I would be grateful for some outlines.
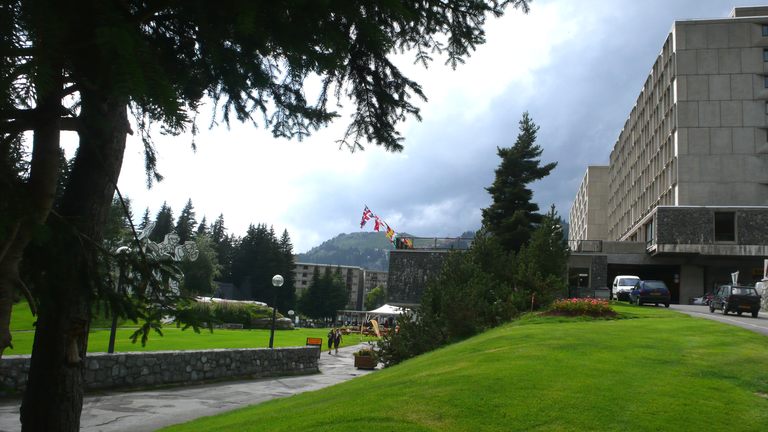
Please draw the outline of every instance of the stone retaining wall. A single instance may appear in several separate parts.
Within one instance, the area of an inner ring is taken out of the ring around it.
[[[318,361],[320,350],[316,346],[272,349],[224,349],[200,351],[167,351],[118,353],[114,354],[98,353],[88,354],[85,363],[85,380],[86,390],[143,387],[178,384],[187,384],[213,380],[243,378],[256,378],[308,374],[319,372]],[[30,355],[5,356],[0,362],[0,394],[22,393],[24,389],[30,361]]]

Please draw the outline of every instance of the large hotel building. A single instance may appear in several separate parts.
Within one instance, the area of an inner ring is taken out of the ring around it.
[[[609,286],[615,275],[623,274],[665,280],[670,287],[675,301],[682,303],[713,289],[716,284],[731,282],[731,274],[739,270],[739,283],[749,283],[763,278],[763,261],[768,252],[768,7],[736,7],[728,18],[677,21],[673,25],[610,154],[609,166],[589,166],[571,209],[569,241],[573,252],[569,266],[571,285],[587,295]]]

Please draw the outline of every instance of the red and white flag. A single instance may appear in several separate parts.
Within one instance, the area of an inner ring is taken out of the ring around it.
[[[375,215],[374,220],[375,220],[374,231],[379,232],[381,227],[381,222],[377,215],[376,217]]]
[[[361,229],[365,226],[366,222],[372,218],[374,216],[370,209],[366,206],[365,207],[362,216],[362,217],[360,225]]]

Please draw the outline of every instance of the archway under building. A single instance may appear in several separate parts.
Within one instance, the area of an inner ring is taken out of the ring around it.
[[[643,265],[621,264],[607,264],[607,279],[611,285],[616,276],[621,275],[634,275],[644,280],[660,280],[664,282],[670,291],[672,303],[680,303],[680,266],[676,265]]]

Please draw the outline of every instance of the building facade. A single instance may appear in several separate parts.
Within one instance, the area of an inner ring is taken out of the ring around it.
[[[665,280],[677,301],[682,302],[711,290],[715,284],[730,282],[730,273],[739,270],[742,284],[762,279],[762,258],[768,256],[768,134],[768,7],[735,8],[730,17],[721,19],[676,21],[673,25],[610,154],[606,193],[593,192],[593,166],[589,169],[571,210],[572,281],[589,274],[583,287],[593,290],[606,287],[616,274],[637,274]],[[600,214],[604,212],[606,225],[602,227]]]
[[[315,269],[322,275],[328,273],[333,273],[338,271],[342,280],[346,285],[349,296],[346,309],[355,310],[363,310],[365,297],[371,290],[377,286],[381,286],[386,290],[387,280],[387,272],[368,270],[361,267],[327,264],[303,263],[296,263],[294,269],[296,294],[296,298],[300,298],[306,289],[310,286]]]

